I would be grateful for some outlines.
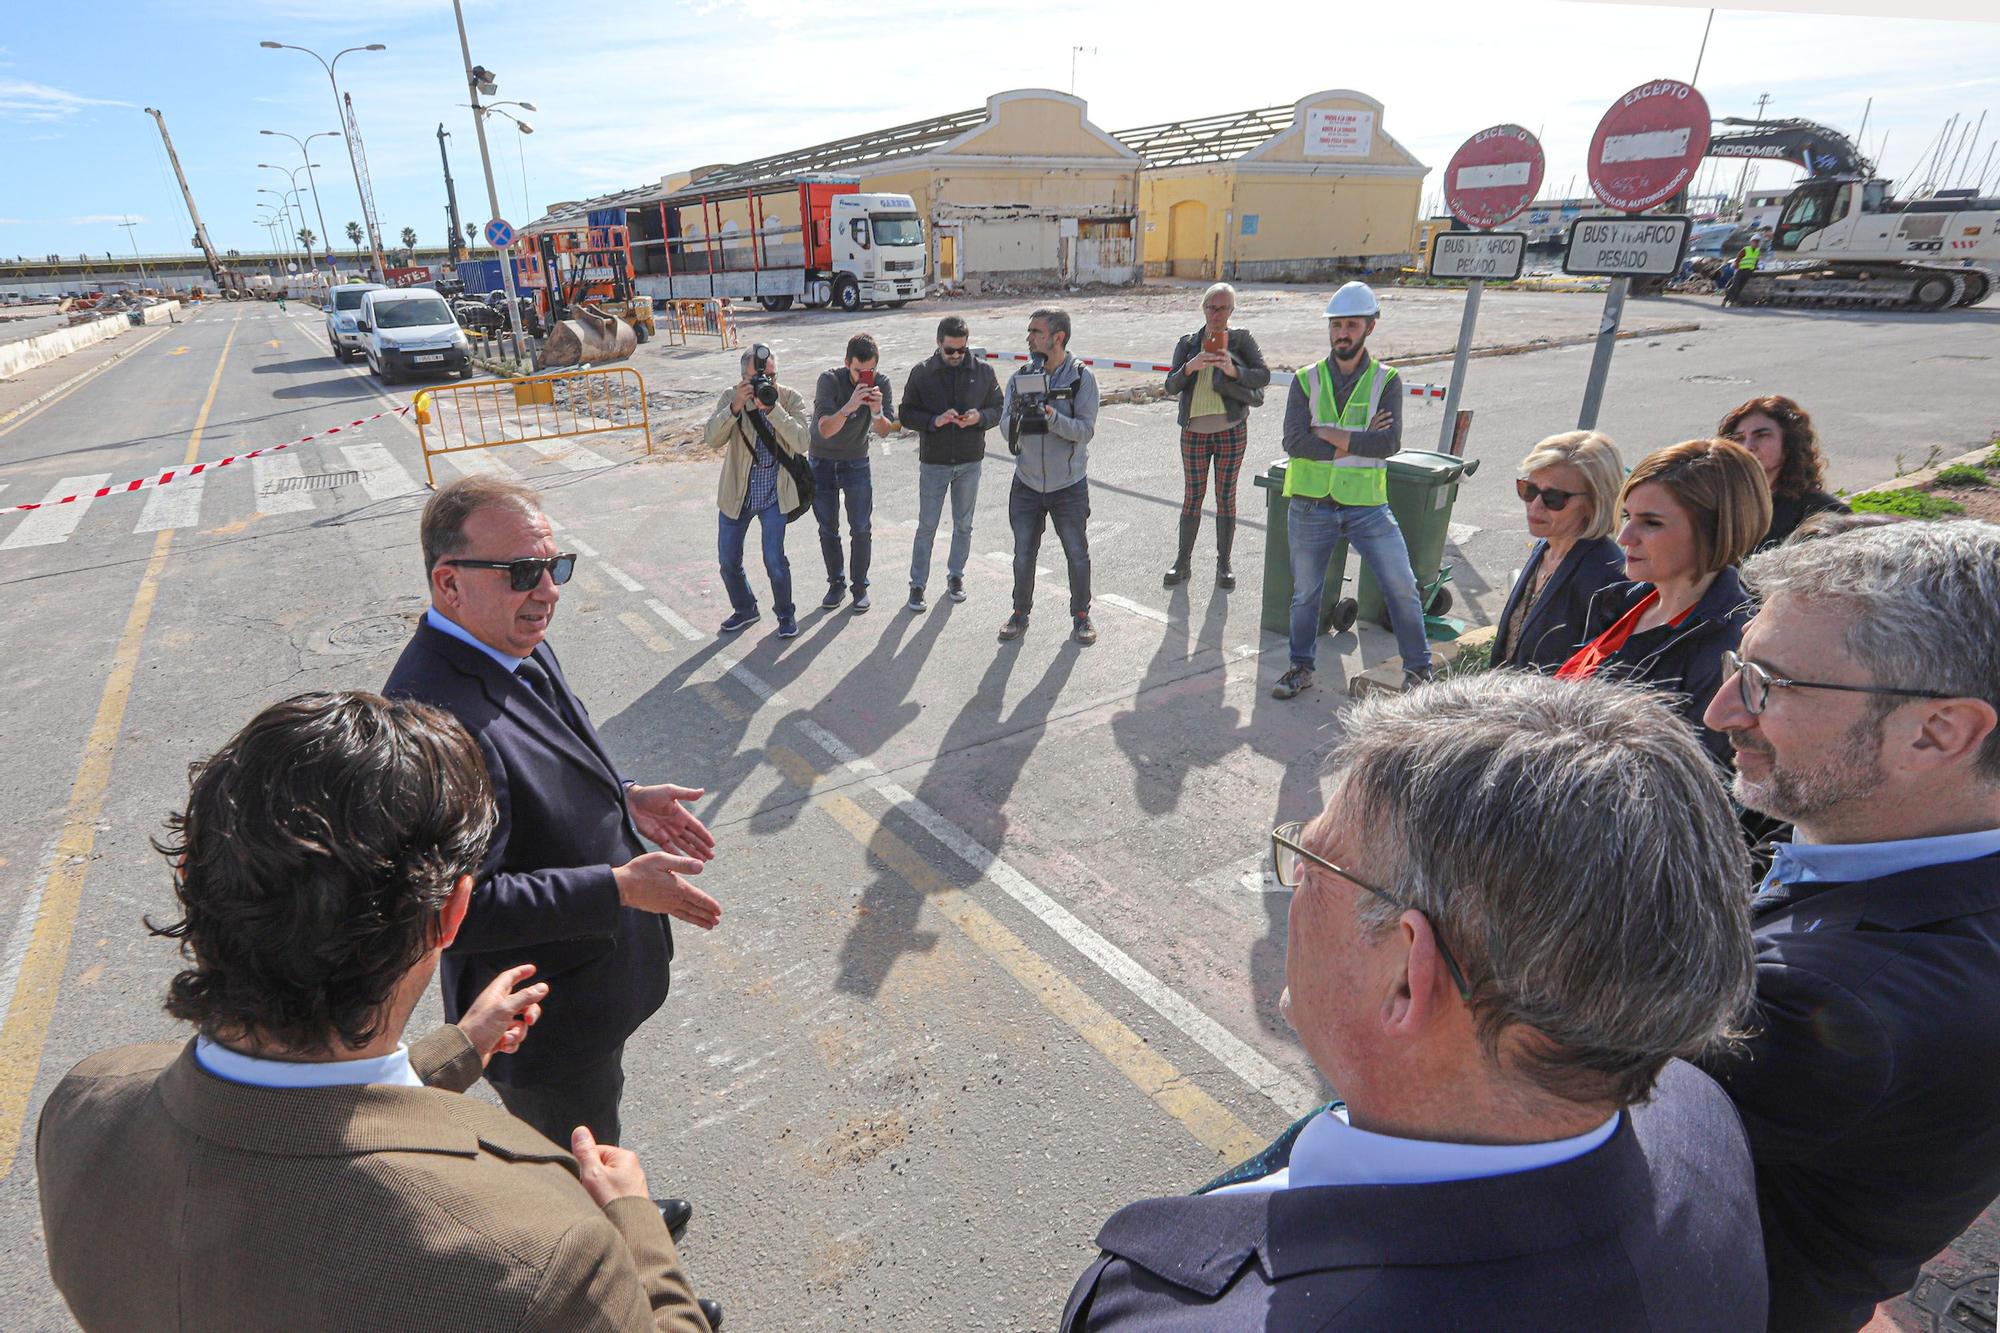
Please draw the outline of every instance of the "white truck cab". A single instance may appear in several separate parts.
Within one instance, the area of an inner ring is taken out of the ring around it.
[[[836,277],[829,295],[834,306],[850,311],[866,303],[880,303],[896,307],[923,295],[926,251],[922,222],[909,195],[859,193],[836,195],[831,201],[830,249]]]

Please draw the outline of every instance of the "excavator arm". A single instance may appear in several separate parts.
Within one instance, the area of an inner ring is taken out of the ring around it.
[[[1727,118],[1717,121],[1717,125],[1750,128],[1716,132],[1711,138],[1706,154],[1712,157],[1743,158],[1790,162],[1803,168],[1810,178],[1833,176],[1873,176],[1874,166],[1847,136],[1829,127],[1804,119],[1754,121],[1740,118]]]

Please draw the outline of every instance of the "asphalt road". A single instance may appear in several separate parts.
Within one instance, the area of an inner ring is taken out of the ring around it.
[[[1033,628],[1018,646],[993,641],[1008,604],[1005,452],[988,457],[965,603],[899,611],[915,507],[914,448],[904,437],[877,445],[875,611],[825,613],[814,532],[795,527],[789,541],[803,634],[776,640],[763,571],[751,560],[765,621],[720,641],[712,464],[645,458],[629,435],[543,452],[515,445],[458,459],[530,477],[581,562],[550,638],[628,776],[699,784],[722,853],[703,878],[726,912],[713,934],[680,928],[672,998],[628,1047],[627,1133],[657,1187],[698,1204],[683,1251],[698,1290],[725,1302],[732,1328],[1049,1328],[1104,1216],[1135,1196],[1190,1189],[1328,1094],[1277,1017],[1287,899],[1262,874],[1272,824],[1314,814],[1345,675],[1394,651],[1375,629],[1322,643],[1320,690],[1287,704],[1268,697],[1286,656],[1279,636],[1259,634],[1262,492],[1245,485],[1238,591],[1159,587],[1181,486],[1170,404],[1110,404],[1091,452],[1099,645],[1083,650],[1064,638],[1061,558],[1049,538]],[[198,760],[265,703],[305,689],[378,687],[424,603],[415,518],[423,469],[412,429],[383,416],[278,455],[291,463],[233,464],[163,488],[97,499],[75,516],[0,514],[0,671],[13,761],[0,781],[0,1243],[0,1293],[11,1328],[66,1326],[41,1258],[32,1164],[34,1110],[64,1069],[105,1044],[183,1037],[158,1006],[176,957],[142,922],[172,918],[167,870],[149,846]],[[1790,316],[1634,305],[1656,323],[1699,319],[1700,333],[1620,346],[1603,425],[1623,442],[1660,444],[1706,432],[1722,409],[1756,391],[1792,391],[1820,415],[1841,485],[1887,476],[1889,456],[1924,438],[1974,443],[1990,434],[1994,310],[1940,318]],[[214,306],[59,399],[0,427],[0,506],[292,440],[390,407],[369,381],[326,356],[312,311]],[[1533,439],[1572,424],[1587,348],[1475,362],[1467,393],[1484,468],[1462,497],[1455,557],[1476,612],[1493,613],[1523,549],[1510,465]],[[793,383],[837,361],[846,323],[780,322]],[[656,385],[726,374],[736,354],[648,348],[639,359]],[[1270,411],[1257,418],[1252,458],[1278,451]],[[902,316],[926,338],[936,310]]]

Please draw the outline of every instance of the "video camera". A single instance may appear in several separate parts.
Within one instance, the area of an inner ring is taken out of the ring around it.
[[[1018,437],[1024,435],[1042,435],[1048,433],[1049,405],[1056,401],[1075,399],[1076,385],[1051,389],[1044,359],[1038,355],[1032,358],[1027,368],[1013,378],[1013,388],[1016,413],[1008,422],[1007,441],[1011,453],[1018,456],[1021,451]]]
[[[751,376],[748,383],[756,400],[765,408],[775,407],[779,400],[779,391],[774,377],[768,369],[772,354],[771,349],[766,345],[760,343],[753,346],[751,357]]]

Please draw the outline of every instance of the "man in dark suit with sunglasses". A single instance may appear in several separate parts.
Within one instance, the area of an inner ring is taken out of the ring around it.
[[[486,759],[500,818],[457,940],[443,955],[441,979],[446,1016],[454,1022],[492,977],[519,963],[532,962],[551,989],[535,1044],[495,1058],[486,1074],[509,1111],[561,1145],[581,1123],[602,1143],[618,1144],[624,1042],[666,999],[673,946],[669,915],[707,930],[720,920],[720,905],[689,881],[714,854],[714,838],[685,804],[703,792],[667,784],[643,786],[623,780],[543,637],[577,557],[561,551],[535,491],[514,482],[477,474],[439,488],[423,510],[422,539],[432,604],[388,679],[385,694],[414,698],[451,712],[475,737]],[[684,1224],[692,1210],[683,1200],[660,1201],[670,1228]],[[642,836],[664,849],[647,851]]]

